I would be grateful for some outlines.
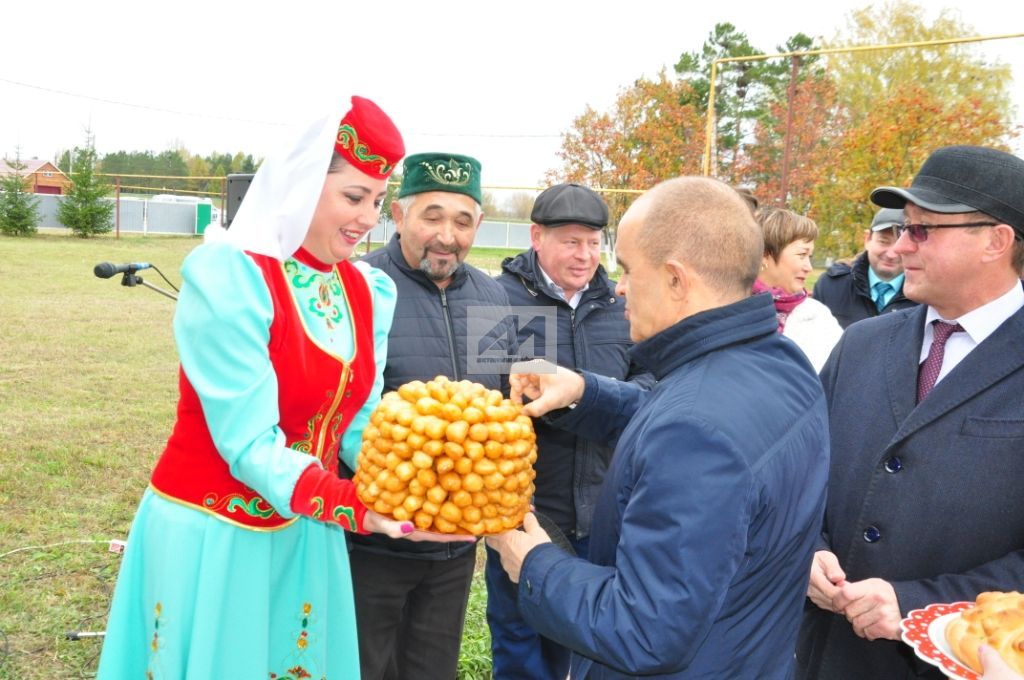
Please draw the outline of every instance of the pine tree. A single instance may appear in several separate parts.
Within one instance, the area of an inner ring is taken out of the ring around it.
[[[75,150],[74,169],[70,176],[72,185],[60,205],[58,212],[58,220],[79,237],[86,238],[111,231],[112,227],[112,218],[115,204],[106,198],[112,189],[95,173],[96,155],[91,139],[87,138],[86,148]]]
[[[3,177],[0,182],[0,233],[15,236],[24,236],[36,234],[39,217],[38,212],[38,201],[31,192],[27,191],[25,185],[25,177],[21,172],[27,167],[20,161],[20,157],[16,156],[15,160],[7,162],[14,172]]]

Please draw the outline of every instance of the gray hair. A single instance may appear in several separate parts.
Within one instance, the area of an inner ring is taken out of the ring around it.
[[[402,212],[403,216],[407,216],[411,207],[415,201],[418,194],[412,194],[396,199],[396,200]],[[478,221],[482,213],[482,206],[474,200],[473,220]]]

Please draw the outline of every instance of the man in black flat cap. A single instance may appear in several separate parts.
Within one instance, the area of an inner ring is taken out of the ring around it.
[[[539,338],[543,342],[557,342],[557,364],[567,367],[585,369],[621,380],[633,378],[627,351],[632,345],[624,312],[624,300],[614,293],[615,284],[600,264],[601,231],[608,221],[608,209],[601,197],[589,188],[569,183],[549,187],[537,197],[531,215],[531,249],[505,260],[498,280],[507,292],[512,306],[545,307],[557,316],[556,338]],[[566,536],[577,553],[586,557],[593,506],[613,450],[551,426],[538,419],[535,423],[538,447],[535,508],[548,517]],[[497,680],[565,678],[569,668],[570,651],[535,632],[520,616],[513,585],[502,568],[498,554],[488,547],[486,575],[488,590],[487,616],[492,638],[493,677]]]
[[[838,262],[830,267],[814,286],[813,298],[828,307],[842,328],[863,319],[914,306],[916,303],[906,298],[902,290],[904,278],[902,262],[894,247],[898,237],[897,228],[903,221],[903,210],[895,208],[881,208],[876,213],[869,228],[864,232],[864,251],[854,259],[852,263]]]
[[[811,566],[806,613],[797,652],[800,677],[838,679],[944,677],[938,669],[922,662],[900,638],[899,622],[911,611],[932,604],[972,600],[982,591],[1020,590],[1024,581],[1024,417],[1021,406],[1024,383],[1024,296],[1020,279],[1024,258],[1024,159],[983,147],[957,146],[937,149],[925,162],[909,188],[882,187],[872,192],[872,201],[883,207],[904,209],[895,251],[901,255],[905,271],[904,292],[921,306],[869,319],[848,327],[821,374],[829,405],[832,458],[826,515],[820,544]]]

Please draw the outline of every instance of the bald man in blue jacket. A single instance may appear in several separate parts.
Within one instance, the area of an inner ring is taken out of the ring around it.
[[[571,678],[791,678],[810,561],[821,524],[828,468],[828,427],[823,388],[798,346],[779,334],[770,295],[749,296],[763,253],[762,237],[745,204],[727,184],[705,178],[681,178],[660,184],[635,202],[620,222],[616,250],[624,271],[616,290],[624,296],[634,346],[630,355],[658,379],[651,389],[561,367],[556,372],[512,375],[513,392],[534,400],[524,408],[533,417],[548,413],[554,423],[600,441],[618,442],[596,506],[588,559],[563,553],[528,514],[524,529],[489,538],[511,579],[518,582],[518,606],[525,620],[542,634],[572,649]]]

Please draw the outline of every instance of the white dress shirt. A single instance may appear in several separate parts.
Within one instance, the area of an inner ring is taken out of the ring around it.
[[[583,294],[589,287],[589,282],[580,289],[570,298],[566,298],[565,290],[553,281],[544,269],[538,264],[538,268],[549,287],[562,299],[565,300],[570,307],[575,310],[581,300]]]
[[[947,341],[941,369],[936,384],[940,381],[961,361],[1004,322],[1024,306],[1024,289],[1018,281],[1006,293],[992,301],[973,310],[956,319],[943,319],[930,305],[927,310],[924,334],[919,363],[923,363],[929,352],[934,334],[932,322],[936,320],[960,324],[964,331],[953,333]]]

